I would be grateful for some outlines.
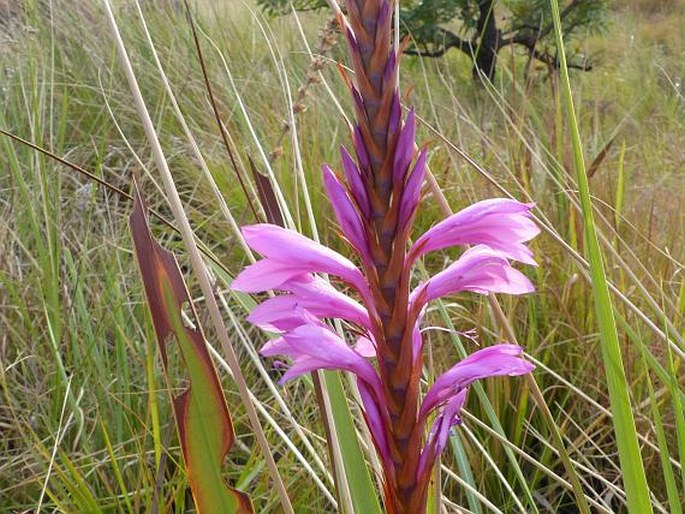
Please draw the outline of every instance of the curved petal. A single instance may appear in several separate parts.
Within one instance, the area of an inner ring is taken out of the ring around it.
[[[457,394],[475,381],[484,378],[503,375],[514,376],[525,374],[533,370],[535,366],[521,358],[523,348],[512,344],[499,344],[479,350],[458,363],[440,376],[426,394],[420,409],[420,417],[427,416],[430,411],[438,406],[447,402]]]
[[[463,389],[456,394],[447,402],[443,411],[438,415],[433,423],[420,458],[417,474],[419,477],[432,468],[436,458],[440,455],[445,448],[451,427],[461,423],[461,419],[460,412],[466,400],[468,389]]]
[[[298,327],[279,338],[277,345],[278,354],[292,358],[295,362],[281,380],[286,381],[316,369],[331,369],[350,371],[376,391],[379,391],[380,383],[378,375],[372,365],[363,357],[351,348],[336,334],[324,326],[312,324],[306,324]],[[261,351],[262,355],[274,356],[274,342],[266,344]]]
[[[420,477],[430,470],[436,459],[445,448],[451,427],[461,423],[460,411],[465,402],[469,385],[478,379],[504,375],[515,376],[527,373],[534,369],[534,365],[521,358],[522,350],[519,346],[510,344],[500,344],[477,351],[440,376],[426,394],[420,409],[420,416],[423,420],[435,408],[443,406],[442,411],[436,416],[421,454],[417,475]]]
[[[247,321],[264,330],[272,332],[285,332],[290,331],[307,322],[302,315],[302,306],[297,301],[293,295],[284,295],[271,298],[257,305],[251,312],[247,318]]]
[[[377,351],[375,343],[371,339],[367,337],[359,337],[354,347],[354,351],[363,357],[367,358],[375,358],[377,355]]]
[[[318,318],[332,318],[343,319],[366,327],[369,323],[368,313],[362,306],[353,300],[343,295],[333,297],[309,295],[310,296],[287,294],[268,299],[255,307],[247,318],[248,321],[264,330],[273,331],[291,330],[295,326],[288,320],[299,319],[297,312],[300,309],[304,309]]]
[[[508,258],[529,264],[535,265],[531,250],[523,244],[538,235],[540,230],[531,218],[530,211],[533,206],[510,199],[499,198],[482,201],[472,205],[450,216],[427,231],[418,239],[410,250],[408,260],[410,264],[417,258],[426,253],[452,246],[470,244],[485,244],[500,251]]]
[[[259,224],[243,227],[242,231],[248,245],[266,258],[250,266],[243,273],[264,261],[276,263],[272,266],[283,273],[285,269],[291,271],[288,278],[305,273],[327,273],[338,276],[357,288],[362,295],[366,293],[366,287],[363,276],[354,264],[348,259],[334,251],[294,231],[270,224]],[[237,282],[242,285],[246,279]],[[251,288],[245,292],[254,292]]]
[[[292,318],[296,310],[304,309],[317,318],[334,318],[346,320],[357,324],[369,329],[371,325],[368,312],[361,304],[339,291],[327,281],[319,277],[307,274],[293,277],[280,284],[278,289],[292,293],[268,299],[255,307],[247,318],[252,323],[265,330],[273,331],[288,330],[292,329],[280,327],[283,323]]]
[[[295,359],[299,356],[286,340],[285,338],[281,337],[267,341],[258,352],[265,357],[271,357],[279,355],[287,355],[287,356]]]
[[[270,259],[263,259],[254,263],[247,267],[235,277],[230,287],[234,290],[249,293],[258,293],[273,290],[279,290],[284,283],[296,276],[303,274],[302,266],[297,263],[284,262]]]
[[[279,384],[283,384],[290,380],[297,378],[305,374],[320,370],[341,370],[342,368],[329,361],[319,359],[304,355],[298,359],[288,368],[279,381]]]
[[[512,267],[504,256],[498,251],[483,245],[479,245],[468,250],[455,262],[420,285],[412,292],[411,297],[415,309],[420,308],[428,302],[447,295],[464,291],[469,291],[484,294],[492,292],[514,294],[524,294],[534,291],[534,286],[522,273]]]

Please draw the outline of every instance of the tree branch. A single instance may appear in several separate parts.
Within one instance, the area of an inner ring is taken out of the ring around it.
[[[471,42],[461,38],[451,31],[440,27],[434,27],[434,29],[439,35],[433,39],[436,40],[442,39],[441,45],[436,48],[438,49],[430,50],[427,48],[422,50],[418,48],[405,50],[404,54],[424,57],[437,58],[443,56],[446,52],[452,48],[456,48],[467,54],[472,56],[474,53],[474,46]],[[438,36],[442,35],[442,38]]]
[[[559,69],[560,65],[558,58],[547,53],[540,51],[536,49],[532,49],[531,54],[534,58],[541,62],[550,66],[554,67],[554,69]],[[567,67],[570,69],[577,69],[583,71],[590,71],[594,68],[592,64],[589,60],[585,60],[587,61],[581,63],[575,62],[567,62]]]
[[[499,48],[513,44],[521,44],[530,48],[534,48],[535,44],[541,39],[549,35],[554,28],[554,24],[550,23],[546,27],[542,28],[530,26],[523,26],[522,29],[528,29],[533,31],[531,34],[523,35],[519,33],[509,38],[503,39],[500,42]],[[560,14],[560,20],[563,21],[574,9],[587,0],[572,0],[562,11]]]

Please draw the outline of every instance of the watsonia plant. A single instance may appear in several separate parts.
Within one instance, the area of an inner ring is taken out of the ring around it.
[[[531,205],[508,199],[483,200],[447,218],[419,237],[409,249],[408,244],[426,170],[427,150],[415,151],[415,114],[403,116],[397,79],[399,56],[392,42],[393,0],[350,0],[339,20],[347,37],[355,78],[345,77],[354,101],[356,119],[351,129],[355,157],[343,147],[341,151],[344,182],[327,165],[323,167],[324,184],[342,233],[359,262],[359,267],[347,258],[295,232],[268,223],[243,227],[246,243],[264,258],[245,269],[233,282],[233,289],[253,293],[275,290],[284,293],[263,302],[247,318],[258,327],[281,335],[261,348],[264,356],[286,356],[293,361],[281,380],[285,381],[318,369],[344,370],[354,374],[367,423],[382,464],[385,506],[389,513],[425,513],[431,471],[446,444],[451,427],[460,422],[460,414],[470,383],[484,377],[530,373],[534,366],[521,358],[522,348],[511,344],[501,344],[479,350],[438,377],[420,401],[423,339],[420,324],[428,302],[458,292],[526,294],[534,290],[529,280],[510,265],[510,260],[535,265],[526,243],[539,233],[530,216]],[[469,246],[457,261],[424,282],[411,289],[412,266],[422,255],[456,245]],[[346,333],[335,332],[324,320],[334,318],[348,322]],[[350,296],[333,286],[319,273],[336,277],[349,288]]]

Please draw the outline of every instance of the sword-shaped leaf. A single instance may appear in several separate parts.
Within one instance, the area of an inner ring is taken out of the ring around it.
[[[254,512],[249,496],[228,486],[221,474],[223,462],[234,441],[234,432],[224,395],[187,290],[174,255],[160,246],[152,237],[147,221],[143,199],[136,183],[134,209],[130,217],[130,224],[137,258],[168,383],[170,373],[179,374],[183,373],[188,382],[188,387],[179,395],[173,398],[173,408],[186,469],[197,511],[201,513],[221,512],[229,514]],[[170,370],[167,355],[168,346],[172,338],[177,342],[185,369]],[[188,320],[183,319],[183,308],[187,309]]]

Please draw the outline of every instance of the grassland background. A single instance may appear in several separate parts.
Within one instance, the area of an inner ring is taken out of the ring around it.
[[[32,511],[40,502],[45,510],[71,512],[185,511],[190,502],[162,375],[126,224],[131,204],[66,167],[0,135],[0,511]],[[571,75],[587,161],[606,150],[590,182],[603,223],[611,279],[657,325],[683,334],[685,237],[685,104],[681,84],[685,77],[685,2],[613,2],[607,33],[579,43],[594,59],[594,71]],[[151,205],[170,218],[150,155],[99,5],[54,0],[52,16],[34,2],[3,27],[0,43],[0,127],[46,148],[128,192],[137,173]],[[547,70],[536,67],[525,83],[523,57],[503,51],[494,88],[474,85],[467,57],[456,53],[440,60],[404,59],[401,81],[412,88],[409,99],[426,122],[418,136],[431,144],[430,166],[453,208],[502,193],[449,148],[448,140],[471,156],[516,198],[533,199],[564,241],[583,251],[579,217],[571,205],[575,197],[568,138],[558,111],[558,92]],[[540,368],[537,377],[574,457],[584,466],[586,483],[620,513],[620,495],[605,483],[621,485],[611,424],[597,406],[608,406],[590,290],[569,254],[546,233],[533,244],[541,267],[529,272],[540,292],[528,298],[502,300],[525,349],[558,376]],[[327,17],[323,12],[266,21],[250,2],[196,2],[198,21],[219,52],[202,38],[210,78],[240,166],[246,169],[248,156],[263,170],[261,155],[274,150],[289,112],[287,89],[293,94],[306,80],[312,48]],[[173,113],[134,8],[121,1],[117,14],[145,97],[198,237],[235,273],[246,263]],[[254,221],[227,157],[208,102],[194,45],[182,10],[147,5],[145,17],[175,95],[215,179],[240,224]],[[321,162],[338,163],[337,148],[348,136],[344,120],[330,98],[350,106],[334,64],[323,71],[330,93],[320,84],[313,85],[297,120],[297,139],[321,238],[342,251],[319,180]],[[641,347],[667,368],[671,359],[666,344],[619,301],[616,310],[627,322],[620,332],[639,432],[655,442],[647,378],[653,379],[672,455],[677,459],[676,416],[667,386],[643,363]],[[545,444],[549,435],[519,382],[490,381],[485,387],[509,439],[549,469],[564,474],[560,462]],[[499,441],[478,425],[466,422],[475,439],[459,435],[479,490],[504,512],[514,511],[518,485]],[[254,495],[260,512],[278,510],[232,381],[224,376],[239,443],[228,459],[227,476]],[[332,507],[275,431],[267,432],[298,512],[326,512]],[[466,296],[445,305],[457,329],[476,328],[483,344],[500,340],[484,301]],[[310,233],[289,132],[273,167],[303,232]],[[323,460],[327,455],[313,395],[307,385],[294,383],[281,391]],[[572,513],[572,498],[558,482],[521,459],[521,466],[542,510]],[[290,435],[291,421],[279,413],[240,336],[247,333],[256,347],[264,336],[232,326],[251,389]],[[666,502],[658,451],[645,447],[642,452],[655,496]],[[456,358],[446,335],[431,330],[431,348],[438,370]],[[423,202],[417,228],[426,228],[442,216],[430,194]],[[182,244],[173,232],[157,223],[154,233],[187,264]],[[444,489],[449,502],[467,506],[463,489],[447,476]],[[662,310],[655,310],[627,271],[631,271]],[[326,58],[344,62],[344,49],[337,45]],[[429,269],[444,265],[445,255],[426,260]],[[467,409],[478,419],[486,419],[477,401]],[[675,375],[682,391],[684,374],[676,361]],[[457,470],[449,454],[444,463]],[[441,325],[438,312],[428,318]],[[199,292],[189,274],[191,292]],[[244,103],[250,125],[239,108]]]

